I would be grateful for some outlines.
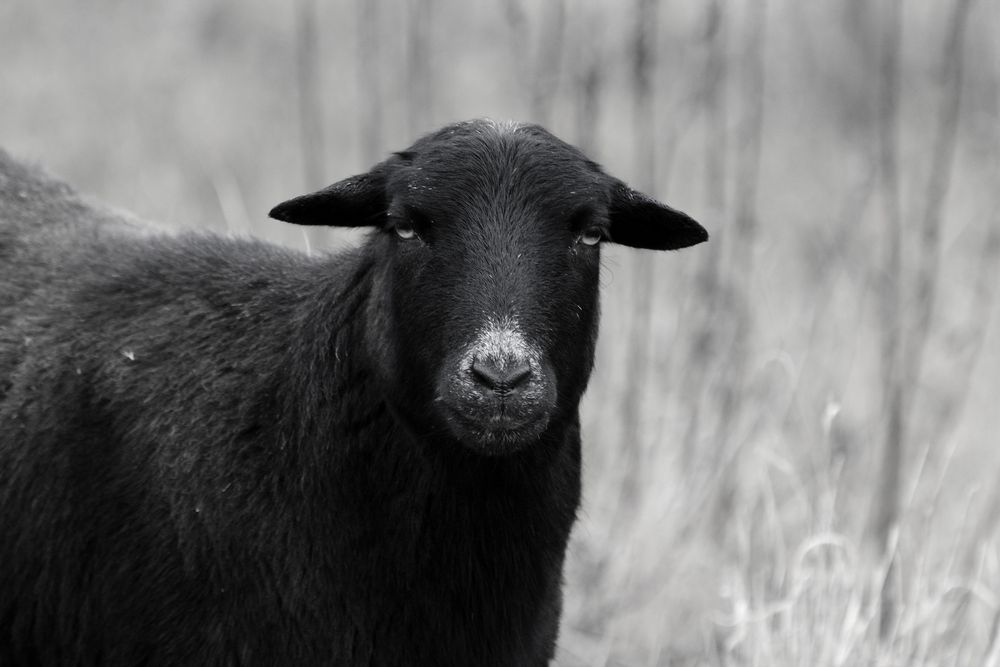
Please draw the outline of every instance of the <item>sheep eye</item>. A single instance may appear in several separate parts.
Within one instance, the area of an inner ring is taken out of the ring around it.
[[[395,224],[394,228],[395,232],[399,238],[406,240],[416,239],[417,235],[413,225],[407,222],[400,221]]]
[[[588,246],[596,246],[604,237],[603,231],[598,227],[590,227],[581,234],[578,240],[581,243]]]

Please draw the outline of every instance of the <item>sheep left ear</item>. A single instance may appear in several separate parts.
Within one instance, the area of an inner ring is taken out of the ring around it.
[[[609,210],[611,242],[632,247],[657,250],[673,250],[688,247],[705,241],[709,238],[707,231],[697,222],[684,213],[668,206],[619,182],[614,186]]]
[[[296,197],[275,206],[269,213],[270,218],[301,225],[318,225],[352,227],[375,225],[383,218],[386,210],[386,179],[383,165],[378,165],[369,172],[347,178],[316,192]]]

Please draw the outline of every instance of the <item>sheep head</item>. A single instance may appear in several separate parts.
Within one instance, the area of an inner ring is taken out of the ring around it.
[[[631,189],[576,150],[540,127],[480,120],[451,125],[427,136],[364,173],[278,205],[270,213],[276,219],[304,225],[367,226],[375,228],[369,244],[377,262],[376,293],[371,294],[379,373],[390,406],[417,433],[450,437],[482,454],[511,454],[543,439],[550,426],[574,418],[592,368],[597,334],[600,248],[604,241],[655,250],[683,248],[707,240],[707,232],[690,217]]]

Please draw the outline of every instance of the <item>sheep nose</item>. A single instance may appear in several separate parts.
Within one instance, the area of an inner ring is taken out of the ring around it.
[[[477,357],[472,362],[471,369],[473,377],[482,385],[498,393],[507,393],[513,391],[528,380],[531,375],[531,367],[526,361],[512,360],[507,363],[498,364],[488,358]]]

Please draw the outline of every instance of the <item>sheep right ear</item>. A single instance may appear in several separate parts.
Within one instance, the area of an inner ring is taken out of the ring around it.
[[[296,197],[275,206],[269,213],[270,218],[301,225],[317,225],[355,227],[377,224],[386,211],[386,179],[384,167],[380,164],[369,172],[344,179],[316,192]]]

